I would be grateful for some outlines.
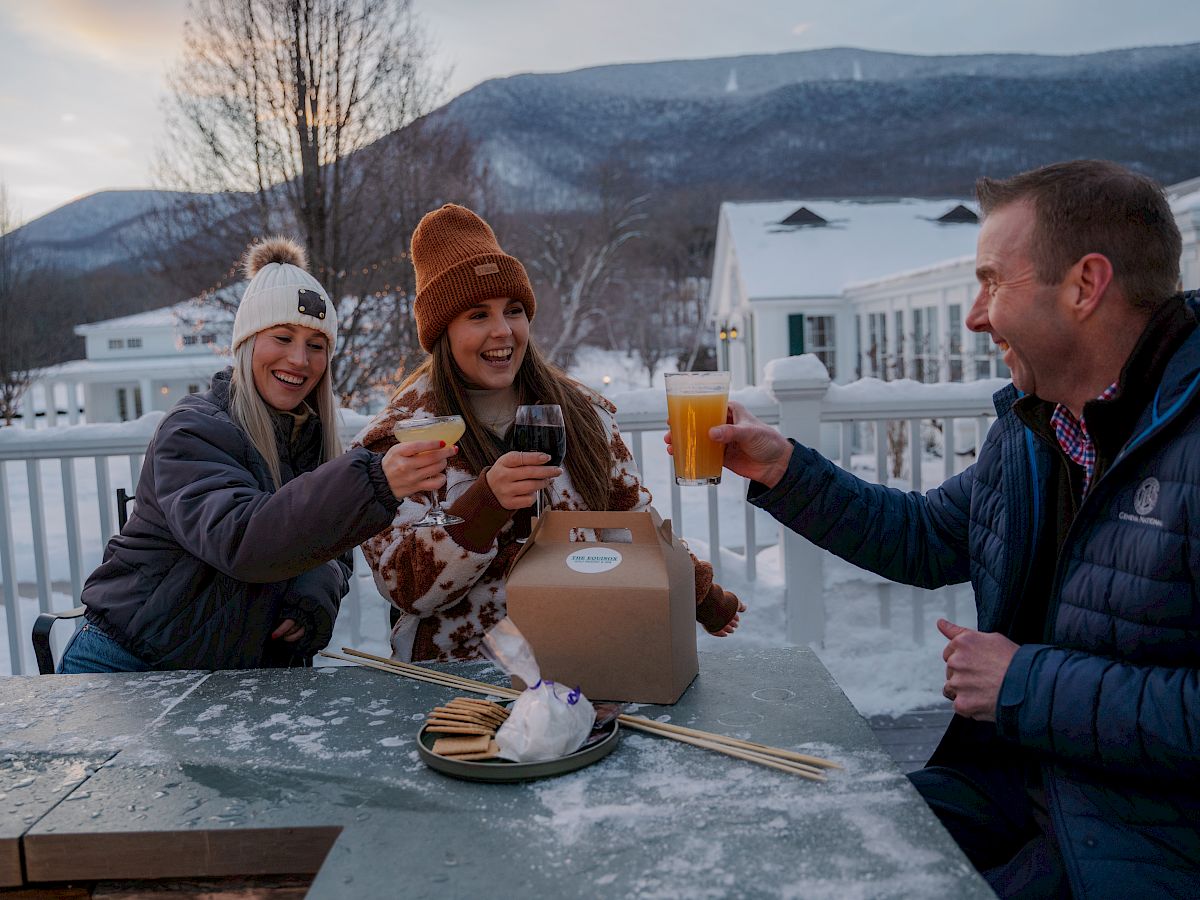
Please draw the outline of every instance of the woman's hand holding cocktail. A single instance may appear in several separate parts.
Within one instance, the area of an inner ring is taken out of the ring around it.
[[[562,468],[545,465],[550,459],[548,453],[511,451],[504,454],[487,470],[486,479],[493,494],[504,509],[515,510],[531,507],[534,503],[537,492],[548,486],[551,480],[562,474]]]
[[[711,440],[725,445],[724,467],[737,474],[773,488],[786,473],[792,451],[791,443],[775,429],[759,420],[737,402],[731,400],[728,405],[727,424],[711,428],[708,433]],[[673,453],[671,437],[669,431],[665,437],[669,453]]]
[[[457,453],[457,446],[447,446],[441,441],[414,441],[394,445],[387,450],[382,461],[383,470],[392,491],[398,500],[427,491],[435,491],[443,485],[446,479],[444,473],[449,458]]]

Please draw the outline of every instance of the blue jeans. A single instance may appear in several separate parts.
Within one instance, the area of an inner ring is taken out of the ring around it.
[[[120,643],[89,622],[85,622],[68,643],[56,671],[60,674],[74,674],[151,671],[151,666],[125,649]]]

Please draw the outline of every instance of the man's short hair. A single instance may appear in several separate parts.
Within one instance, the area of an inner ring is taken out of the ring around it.
[[[1182,238],[1162,188],[1155,181],[1109,161],[1077,160],[1052,164],[1005,179],[979,178],[975,191],[983,214],[1016,202],[1031,200],[1035,211],[1035,223],[1029,247],[1037,278],[1045,284],[1057,284],[1077,261],[1088,253],[1099,253],[1108,258],[1114,268],[1114,281],[1130,303],[1139,308],[1153,308],[1178,290]]]

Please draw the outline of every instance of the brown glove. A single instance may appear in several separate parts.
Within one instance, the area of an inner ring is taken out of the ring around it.
[[[713,581],[712,564],[694,558],[697,608],[696,619],[709,633],[718,632],[728,624],[739,611],[740,603],[736,595],[723,589]]]

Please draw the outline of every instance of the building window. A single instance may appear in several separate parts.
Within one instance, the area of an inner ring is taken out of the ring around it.
[[[865,346],[864,327],[863,317],[860,315],[855,315],[856,356],[857,363],[856,370],[856,378],[861,379],[864,375],[865,365],[864,350]]]
[[[132,389],[133,409],[133,416],[130,415],[129,400],[129,390],[123,387],[116,390],[117,409],[119,421],[127,421],[131,418],[139,418],[143,413],[143,402],[140,386]]]
[[[131,349],[142,348],[142,338],[129,338],[127,341],[127,348]]]
[[[805,330],[807,338],[807,352],[812,353],[817,356],[824,365],[831,379],[836,378],[835,347],[835,329],[834,316],[806,316],[805,321]]]
[[[953,382],[963,382],[964,372],[961,305],[953,304],[948,306],[948,348],[949,380]]]
[[[216,341],[216,334],[206,333],[201,335],[201,342],[204,344],[214,344]]]
[[[939,355],[937,321],[937,309],[932,307],[913,309],[913,350],[914,376],[916,380],[925,383],[932,383],[939,380]]]
[[[974,355],[975,377],[979,379],[994,377],[1008,378],[1011,374],[1008,368],[1001,358],[995,345],[987,333],[975,333]]]
[[[889,380],[889,366],[886,321],[886,313],[869,313],[867,319],[867,347],[866,352],[867,358],[866,375],[884,380]]]
[[[123,339],[108,339],[108,349],[115,350],[123,349],[125,345]]]
[[[194,334],[190,334],[182,336],[182,345],[187,346],[196,345],[198,342],[198,336]]]
[[[815,354],[826,368],[831,379],[835,377],[834,316],[806,316],[802,314],[790,314],[788,318],[789,355],[793,356],[808,353]]]
[[[905,343],[904,310],[896,310],[894,314],[894,331],[895,351],[893,363],[891,367],[894,377],[900,379],[907,377],[905,353]]]

